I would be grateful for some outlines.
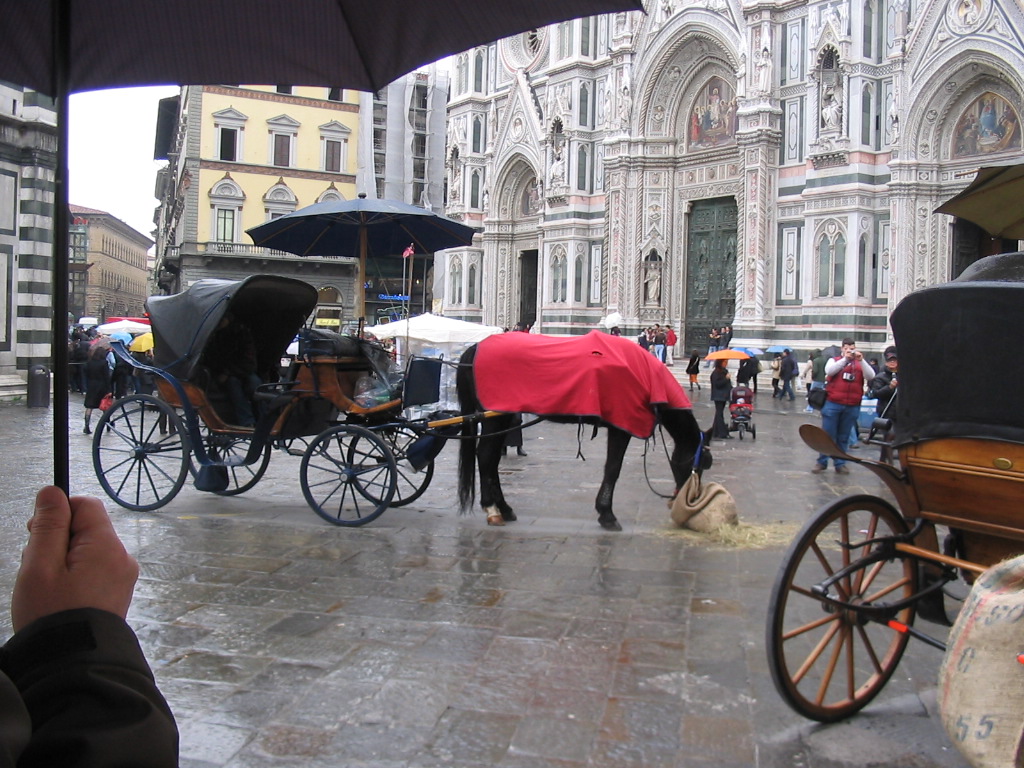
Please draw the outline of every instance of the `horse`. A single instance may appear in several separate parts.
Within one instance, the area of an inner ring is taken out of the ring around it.
[[[480,502],[487,516],[487,525],[503,525],[518,519],[504,497],[498,474],[504,432],[513,426],[517,412],[530,412],[555,423],[579,423],[607,428],[608,440],[603,479],[595,501],[599,525],[610,532],[623,530],[613,511],[613,494],[631,436],[649,437],[658,422],[675,442],[669,464],[678,491],[695,469],[699,473],[712,465],[708,447],[711,429],[702,433],[683,390],[661,362],[629,340],[596,332],[581,337],[559,338],[520,333],[499,334],[469,348],[461,357],[455,380],[463,419],[459,464],[459,500],[463,512],[472,506],[475,494],[475,463],[480,469]],[[481,419],[478,439],[476,420],[467,417],[488,409],[504,412]],[[558,382],[570,382],[560,395],[554,393]],[[481,350],[486,350],[486,361],[480,360]],[[696,468],[693,460],[700,453]]]

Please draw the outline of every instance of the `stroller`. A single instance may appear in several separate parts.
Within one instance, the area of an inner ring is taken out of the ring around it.
[[[743,439],[744,433],[749,433],[752,439],[756,439],[756,428],[753,423],[754,395],[753,390],[745,385],[739,385],[732,388],[729,405],[730,417],[729,432],[738,432],[740,439]]]

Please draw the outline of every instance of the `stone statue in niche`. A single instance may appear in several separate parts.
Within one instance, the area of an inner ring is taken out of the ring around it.
[[[827,130],[838,130],[840,126],[842,107],[834,87],[829,86],[824,91],[821,111],[822,127]]]
[[[767,46],[762,49],[761,55],[756,65],[757,73],[757,83],[759,92],[765,94],[771,94],[773,78],[771,52]]]

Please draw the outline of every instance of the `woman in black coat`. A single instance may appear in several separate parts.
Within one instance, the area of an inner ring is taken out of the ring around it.
[[[712,437],[723,439],[731,439],[724,415],[724,409],[730,398],[732,386],[726,360],[717,360],[711,374],[711,399],[715,404],[715,413]]]
[[[99,407],[101,401],[105,395],[112,392],[112,361],[110,357],[111,353],[108,345],[98,342],[92,345],[85,363],[87,386],[84,402],[84,423],[83,434],[91,434],[91,423],[92,410]]]

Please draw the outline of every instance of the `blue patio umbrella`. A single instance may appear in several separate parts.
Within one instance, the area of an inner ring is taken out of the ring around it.
[[[751,357],[755,357],[759,355],[764,354],[764,350],[754,347],[735,347],[735,348],[745,352],[751,356]]]
[[[768,353],[781,353],[790,348],[782,345],[773,345],[768,347],[765,351]]]
[[[247,230],[254,244],[302,256],[345,256],[358,258],[360,265],[360,285],[365,284],[367,256],[388,256],[406,253],[411,245],[413,253],[423,254],[471,244],[475,233],[473,228],[423,208],[388,199],[367,199],[364,192],[355,199],[317,203]]]

